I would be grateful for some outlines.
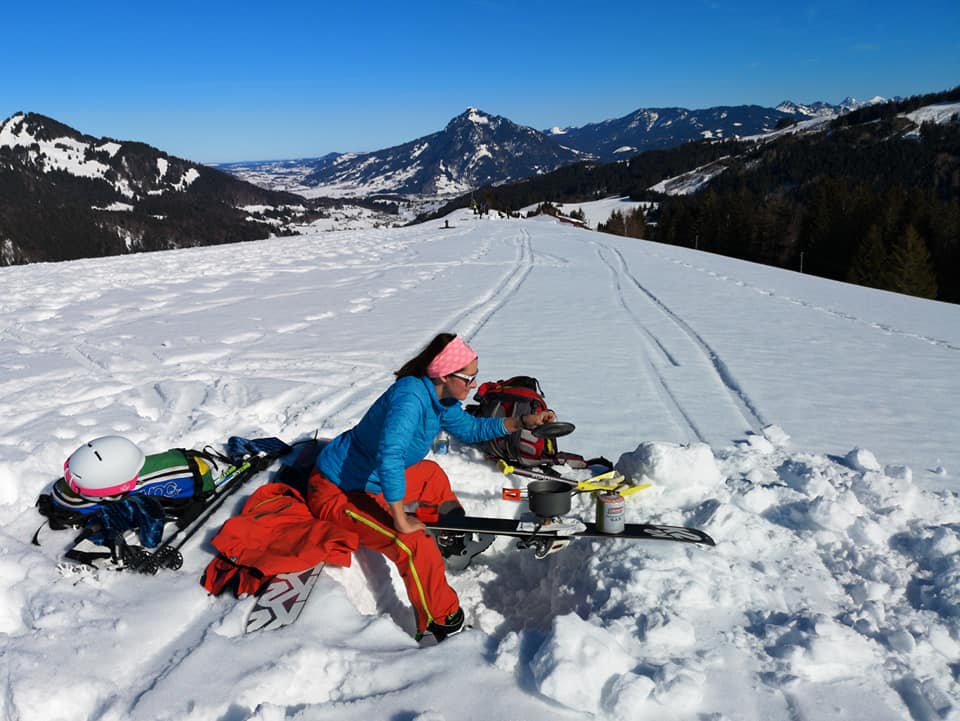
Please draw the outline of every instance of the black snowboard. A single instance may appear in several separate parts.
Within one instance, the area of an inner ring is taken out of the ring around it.
[[[549,524],[540,524],[533,518],[512,519],[457,516],[426,524],[429,528],[444,531],[458,531],[519,537],[527,547],[543,547],[550,541],[564,539],[571,540],[576,538],[607,539],[624,538],[642,540],[674,541],[714,546],[715,542],[709,535],[699,529],[657,524],[625,524],[622,533],[611,534],[598,530],[595,523],[587,522],[582,524],[586,528],[576,531],[561,527],[553,527]]]

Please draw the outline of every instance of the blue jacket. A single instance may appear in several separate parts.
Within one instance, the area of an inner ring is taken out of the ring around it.
[[[339,435],[322,450],[316,465],[325,477],[346,491],[365,490],[373,494],[382,493],[388,502],[402,501],[405,491],[405,470],[425,457],[441,427],[465,443],[476,443],[507,435],[503,418],[477,418],[465,412],[457,399],[439,400],[432,381],[425,377],[402,377],[395,382],[377,400],[355,427]]]

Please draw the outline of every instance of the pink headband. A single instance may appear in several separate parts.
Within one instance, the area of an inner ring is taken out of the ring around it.
[[[448,375],[464,367],[479,356],[458,336],[451,340],[441,352],[431,361],[426,370],[426,375],[431,378],[437,378]]]

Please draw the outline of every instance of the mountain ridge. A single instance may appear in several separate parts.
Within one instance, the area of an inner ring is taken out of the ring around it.
[[[342,192],[376,194],[406,194],[442,196],[461,193],[488,183],[504,182],[551,171],[562,165],[584,159],[581,154],[557,144],[535,129],[517,124],[504,117],[488,114],[472,106],[450,120],[442,130],[395,146],[367,153],[345,153],[307,175],[303,181],[304,185],[323,188],[334,195]]]
[[[390,147],[374,151],[328,154],[320,158],[307,158],[281,166],[282,160],[215,165],[255,182],[312,195],[320,194],[351,197],[382,194],[451,197],[490,184],[500,184],[550,172],[563,165],[583,161],[609,162],[624,159],[651,149],[667,149],[697,139],[723,140],[772,132],[779,124],[816,117],[827,119],[883,99],[878,97],[864,103],[848,97],[837,106],[820,101],[807,105],[785,101],[775,109],[756,105],[722,106],[693,110],[679,107],[641,108],[623,116],[581,126],[536,130],[471,106],[448,122],[442,130]],[[279,172],[271,179],[270,168]]]
[[[308,213],[302,197],[266,190],[221,171],[179,158],[137,141],[121,141],[87,135],[59,121],[37,113],[19,112],[0,123],[0,189],[4,202],[0,207],[0,265],[60,260],[264,238],[287,231],[290,224]],[[250,208],[272,208],[271,212],[256,212]]]
[[[291,232],[324,216],[323,209],[346,201],[320,197],[336,182],[343,197],[357,191],[358,181],[365,182],[365,198],[348,201],[364,206],[369,224],[394,224],[399,211],[407,218],[436,209],[455,198],[489,202],[484,189],[538,176],[548,179],[558,170],[571,169],[548,187],[569,181],[560,195],[545,194],[532,202],[589,192],[582,173],[608,165],[599,158],[604,152],[623,153],[629,132],[675,132],[679,125],[708,142],[678,141],[690,152],[644,152],[643,190],[719,160],[709,175],[714,177],[732,162],[721,158],[737,151],[739,133],[745,141],[772,139],[785,133],[818,132],[837,122],[866,122],[895,112],[875,98],[865,102],[845,99],[846,114],[837,116],[837,106],[816,103],[805,107],[784,101],[778,110],[752,106],[720,106],[707,112],[671,109],[672,117],[646,110],[577,129],[555,129],[549,134],[470,107],[447,122],[443,130],[380,152],[360,154],[328,154],[322,158],[206,166],[179,158],[143,143],[88,136],[54,119],[35,113],[17,113],[0,123],[0,193],[6,202],[0,208],[0,265],[84,257],[257,239]],[[623,178],[589,191],[593,197],[624,185]],[[619,160],[602,173],[634,173]],[[903,106],[915,110],[933,95],[911,98]],[[703,185],[695,178],[679,186],[684,193]],[[511,202],[500,209],[513,210],[528,203]],[[738,132],[718,131],[718,121]],[[584,137],[594,144],[596,152],[588,152]],[[609,132],[604,139],[597,137],[601,126]],[[257,183],[245,182],[258,172]],[[758,126],[760,134],[745,135]]]

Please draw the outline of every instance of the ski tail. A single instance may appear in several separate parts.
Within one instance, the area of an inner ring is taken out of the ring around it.
[[[321,563],[303,571],[278,574],[264,587],[244,621],[244,633],[273,630],[293,624],[299,617],[325,565]]]

